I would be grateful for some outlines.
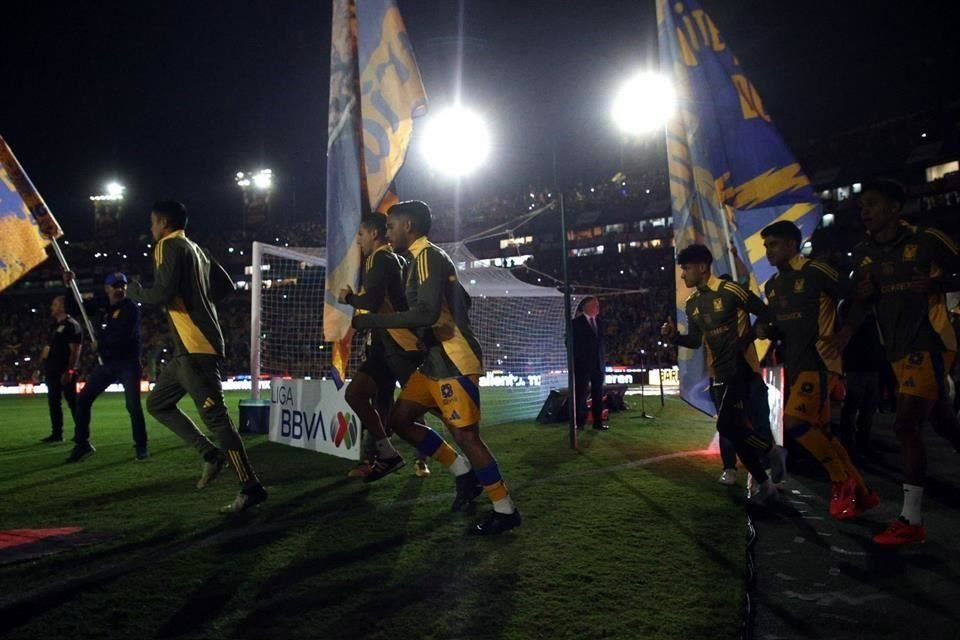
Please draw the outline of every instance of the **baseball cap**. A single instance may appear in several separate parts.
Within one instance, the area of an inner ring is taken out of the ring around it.
[[[121,272],[115,272],[107,275],[105,279],[105,284],[112,286],[116,286],[119,284],[125,285],[129,282],[125,274]]]

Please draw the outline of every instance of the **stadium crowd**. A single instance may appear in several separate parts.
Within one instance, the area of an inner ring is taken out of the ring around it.
[[[675,313],[674,250],[669,215],[669,183],[666,168],[650,160],[602,180],[581,180],[564,191],[571,255],[567,266],[574,296],[598,295],[608,328],[607,355],[609,365],[673,365],[676,351],[660,340],[658,328],[663,319]],[[923,180],[903,168],[943,158],[943,150],[957,143],[954,108],[943,113],[916,115],[816,141],[792,141],[821,196],[826,214],[804,251],[848,274],[852,249],[864,236],[858,213],[860,183],[854,180],[870,175],[905,176],[911,198],[905,212],[909,220],[938,227],[954,238],[960,237],[960,173],[948,163],[942,173]],[[520,188],[475,194],[469,203],[441,197],[432,202],[436,222],[430,238],[439,244],[477,238],[468,245],[479,258],[516,258],[511,269],[515,277],[535,285],[559,287],[562,275],[554,189],[533,182]],[[47,326],[50,299],[62,290],[59,265],[51,258],[8,291],[0,315],[0,382],[7,385],[31,379]],[[118,270],[145,281],[150,278],[152,241],[145,228],[114,226],[109,233],[88,241],[63,241],[63,249],[84,291],[99,291],[104,274]],[[253,240],[284,246],[325,246],[325,225],[319,213],[315,221],[275,222],[212,233],[196,228],[190,232],[239,282],[245,279]],[[250,294],[242,290],[223,303],[220,312],[228,353],[226,372],[231,375],[249,373]],[[153,379],[171,350],[169,329],[159,310],[144,309],[143,322],[145,375]],[[531,245],[504,245],[504,239],[530,234],[537,238]],[[526,218],[529,213],[544,210],[544,214]]]

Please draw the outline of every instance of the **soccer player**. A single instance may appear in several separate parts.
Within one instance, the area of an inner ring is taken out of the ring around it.
[[[234,501],[221,510],[227,513],[244,511],[266,500],[267,493],[252,468],[241,440],[225,406],[221,380],[221,369],[224,356],[224,342],[214,302],[235,289],[229,275],[204,250],[186,236],[187,209],[177,201],[161,201],[153,205],[150,215],[152,235],[157,244],[154,250],[154,287],[145,289],[137,281],[129,284],[129,298],[146,304],[165,305],[175,344],[175,355],[165,366],[147,400],[147,409],[151,415],[198,451],[203,460],[201,477],[197,484],[198,490],[208,486],[220,473],[229,460],[242,487]],[[213,444],[176,405],[188,393],[194,402],[204,423],[217,439],[217,445]]]
[[[922,424],[929,419],[936,432],[947,439],[960,451],[960,431],[948,397],[946,380],[956,355],[957,337],[949,322],[944,293],[960,289],[956,274],[960,261],[955,243],[938,229],[911,226],[900,219],[906,196],[902,186],[888,179],[864,185],[861,197],[861,219],[869,237],[852,252],[858,305],[874,307],[885,349],[898,383],[894,429],[903,451],[903,504],[900,516],[872,540],[878,545],[897,546],[926,540],[921,508],[926,472],[926,456],[922,438]],[[851,313],[851,318],[838,335],[836,345],[839,349],[848,341],[862,314]]]
[[[829,512],[835,519],[850,519],[879,504],[879,496],[868,488],[862,475],[852,462],[842,443],[830,433],[830,399],[835,386],[839,383],[842,370],[840,358],[828,352],[827,340],[835,330],[838,290],[838,274],[833,268],[821,262],[803,257],[799,252],[802,237],[800,229],[791,221],[779,221],[764,228],[761,233],[769,262],[778,272],[765,283],[765,292],[773,317],[769,327],[757,326],[760,336],[780,339],[787,389],[784,416],[784,431],[812,454],[826,469],[833,484]]]
[[[352,322],[356,329],[413,329],[426,349],[424,362],[404,386],[388,419],[388,429],[445,466],[456,476],[457,494],[452,507],[454,511],[466,511],[481,491],[485,491],[493,504],[493,511],[474,525],[470,532],[480,535],[498,534],[521,525],[521,517],[508,492],[495,459],[480,435],[480,403],[478,383],[482,368],[481,348],[471,329],[468,314],[471,299],[458,279],[455,266],[447,254],[429,241],[431,214],[429,207],[421,201],[408,201],[391,206],[388,219],[388,238],[396,251],[408,251],[412,259],[405,289],[409,310],[401,312],[357,315]],[[430,409],[438,412],[464,455],[460,455],[434,431],[416,422]]]
[[[75,445],[67,462],[78,462],[94,450],[89,442],[92,404],[103,393],[110,384],[118,381],[123,385],[127,411],[130,416],[136,459],[141,460],[148,458],[146,425],[140,399],[140,382],[142,376],[140,326],[140,307],[126,296],[128,280],[125,274],[117,272],[108,274],[105,279],[104,290],[107,295],[107,305],[104,311],[104,319],[98,340],[92,340],[91,349],[99,354],[102,363],[91,372],[77,399]],[[65,272],[65,278],[68,282],[74,275],[70,272]]]
[[[50,309],[54,321],[48,332],[48,341],[40,356],[46,380],[49,411],[51,422],[51,434],[40,441],[47,443],[56,443],[63,441],[63,414],[61,401],[65,399],[76,424],[76,391],[77,375],[83,340],[83,332],[78,322],[66,313],[66,298],[62,294],[53,298]],[[35,382],[39,382],[39,371],[33,375]],[[87,456],[94,452],[92,447]]]
[[[750,314],[757,316],[759,322],[766,322],[769,310],[756,295],[731,281],[720,279],[710,273],[713,257],[706,245],[693,244],[678,252],[677,262],[681,269],[681,278],[687,287],[696,289],[686,302],[689,330],[686,335],[678,334],[676,324],[670,318],[661,328],[661,335],[679,346],[695,349],[706,343],[708,362],[714,382],[714,396],[718,401],[717,431],[733,442],[740,460],[754,478],[757,490],[750,503],[762,506],[781,502],[776,487],[764,468],[764,460],[774,447],[771,436],[754,431],[748,417],[751,393],[757,393],[763,382],[759,374],[759,363],[752,345],[754,337],[749,318]],[[783,459],[778,449],[769,456],[773,475],[783,477]]]
[[[394,403],[394,395],[397,381],[403,386],[423,361],[423,354],[418,347],[416,335],[410,329],[373,329],[365,337],[365,360],[345,390],[346,400],[357,414],[363,427],[374,441],[375,449],[373,458],[355,471],[367,482],[377,479],[404,466],[404,460],[393,445],[384,429],[383,423]],[[404,289],[403,272],[405,261],[392,251],[386,239],[386,216],[379,213],[369,213],[362,217],[357,236],[357,243],[365,260],[361,291],[356,295],[349,286],[339,292],[339,302],[355,307],[360,313],[388,313],[408,310]],[[417,457],[417,477],[429,475],[429,467],[424,457]]]

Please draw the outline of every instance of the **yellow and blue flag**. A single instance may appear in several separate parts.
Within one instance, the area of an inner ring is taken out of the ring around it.
[[[62,236],[62,231],[4,140],[0,137],[0,292],[47,258],[46,248],[52,238]]]
[[[324,308],[324,335],[334,343],[334,367],[344,376],[352,308],[337,302],[338,291],[347,286],[357,290],[361,260],[355,238],[363,211],[377,211],[405,159],[413,127],[413,118],[425,114],[427,101],[421,78],[403,20],[393,0],[334,0],[333,11],[327,162],[327,265]]]
[[[677,251],[694,242],[707,245],[715,257],[714,270],[717,275],[727,273],[738,279],[733,257],[739,256],[748,271],[750,288],[757,294],[775,269],[768,265],[759,231],[777,220],[791,220],[799,226],[805,239],[811,235],[821,217],[821,205],[807,177],[777,131],[757,91],[712,20],[694,0],[656,0],[661,68],[671,77],[677,97],[677,111],[668,123],[666,134],[675,244]],[[680,350],[680,388],[682,397],[697,408],[711,414],[716,412],[708,392],[708,375],[703,350]],[[676,270],[678,324],[681,331],[686,330],[685,302],[689,295]]]

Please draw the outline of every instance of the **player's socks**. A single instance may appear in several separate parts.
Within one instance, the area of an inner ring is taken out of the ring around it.
[[[470,471],[470,465],[468,460],[464,457],[460,455],[435,432],[431,429],[427,428],[427,432],[422,441],[417,445],[417,449],[425,456],[431,457],[449,469],[453,475],[458,476],[462,475]]]
[[[924,488],[921,486],[903,483],[903,488],[904,496],[903,507],[900,516],[912,525],[921,525],[922,521],[921,506]]]
[[[227,458],[234,469],[240,483],[244,487],[259,485],[259,481],[251,465],[244,449],[230,449],[225,451]]]
[[[791,428],[790,434],[822,464],[827,471],[832,482],[836,483],[845,481],[848,477],[847,471],[841,460],[837,457],[831,440],[821,429],[811,427],[807,424]]]
[[[515,512],[516,508],[503,481],[497,462],[495,460],[481,469],[476,470],[475,474],[493,504],[494,511],[507,514]]]
[[[392,458],[399,455],[396,449],[389,438],[382,438],[384,439],[377,440],[375,444],[378,457],[383,458]]]
[[[845,447],[837,438],[830,436],[829,438],[833,448],[834,455],[842,464],[848,476],[853,478],[857,485],[857,495],[866,495],[870,491],[863,476],[852,461]]]

